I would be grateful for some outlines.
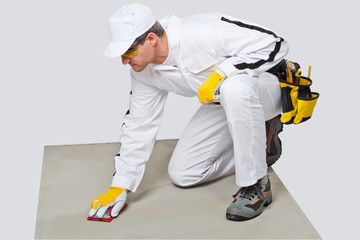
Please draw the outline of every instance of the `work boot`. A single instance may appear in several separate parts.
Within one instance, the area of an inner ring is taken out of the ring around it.
[[[243,221],[248,220],[254,218],[259,215],[260,215],[264,207],[268,206],[272,201],[272,195],[270,181],[267,175],[261,179],[255,184],[251,186],[245,187],[241,187],[237,193],[233,196],[234,200],[227,209],[226,214],[226,219],[234,221]]]
[[[282,146],[281,141],[278,136],[278,135],[283,129],[283,124],[280,120],[281,115],[278,115],[272,119],[265,122],[266,126],[266,135],[267,139],[266,144],[266,155],[267,153],[266,159],[267,165],[270,166],[272,165],[279,159],[282,152]]]

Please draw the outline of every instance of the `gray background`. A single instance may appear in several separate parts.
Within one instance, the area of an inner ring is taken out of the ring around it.
[[[119,59],[106,58],[101,55],[108,41],[107,19],[122,5],[134,1],[44,0],[1,1],[0,6],[0,111],[1,209],[1,223],[2,235],[9,239],[32,239],[34,235],[44,145],[55,145],[112,142],[118,141],[122,119],[128,107],[129,79],[128,66],[123,67]],[[358,236],[355,216],[359,214],[359,195],[357,176],[359,164],[357,150],[359,131],[357,97],[359,88],[357,66],[359,53],[358,6],[355,1],[272,1],[198,0],[168,1],[162,0],[138,1],[151,7],[157,19],[172,13],[180,17],[197,13],[218,11],[260,24],[275,31],[290,42],[290,51],[288,57],[302,64],[303,72],[307,75],[307,65],[312,65],[313,90],[321,94],[312,120],[299,126],[286,126],[282,136],[284,150],[282,158],[273,168],[323,239],[344,239]],[[184,98],[170,94],[158,139],[178,138],[190,117],[200,105],[196,98]]]

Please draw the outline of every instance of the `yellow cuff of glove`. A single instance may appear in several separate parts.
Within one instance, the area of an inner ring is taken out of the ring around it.
[[[219,68],[215,68],[214,72],[205,80],[199,88],[198,90],[198,94],[199,102],[203,104],[206,104],[215,101],[219,99],[217,93],[220,86],[222,82],[226,77],[227,76],[224,77],[216,71],[220,69]]]

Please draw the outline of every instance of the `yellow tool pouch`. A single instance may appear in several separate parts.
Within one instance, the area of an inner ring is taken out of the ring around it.
[[[309,72],[308,77],[301,76],[300,64],[286,60],[282,60],[280,63],[268,71],[269,72],[278,76],[280,84],[283,109],[283,114],[280,119],[282,123],[289,124],[293,123],[296,124],[302,123],[311,118],[314,109],[318,98],[319,98],[319,93],[311,92],[310,85],[311,87],[312,81],[310,78],[311,67],[309,67]]]
[[[280,83],[282,98],[283,110],[283,114],[280,119],[282,123],[289,124],[293,123],[298,124],[307,120],[311,118],[314,109],[318,98],[320,93],[311,92],[310,88],[312,81],[308,78],[302,76],[297,79],[297,83],[292,83],[282,79],[280,79]]]

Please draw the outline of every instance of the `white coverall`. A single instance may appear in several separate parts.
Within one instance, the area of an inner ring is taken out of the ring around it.
[[[218,66],[227,76],[220,89],[220,105],[210,104],[201,106],[190,121],[179,140],[169,164],[169,174],[174,183],[183,186],[190,186],[212,180],[236,172],[236,185],[248,187],[267,174],[266,153],[266,137],[265,122],[281,113],[281,97],[278,79],[266,71],[281,61],[289,50],[287,42],[272,32],[261,27],[218,13],[190,16],[182,19],[174,16],[169,16],[159,21],[166,31],[169,44],[169,55],[163,64],[150,64],[141,72],[131,71],[131,89],[129,110],[125,117],[120,140],[122,145],[119,153],[115,157],[115,165],[116,171],[113,177],[112,186],[122,187],[135,192],[145,172],[145,165],[151,154],[160,125],[166,100],[169,92],[188,97],[197,96],[199,87]]]

